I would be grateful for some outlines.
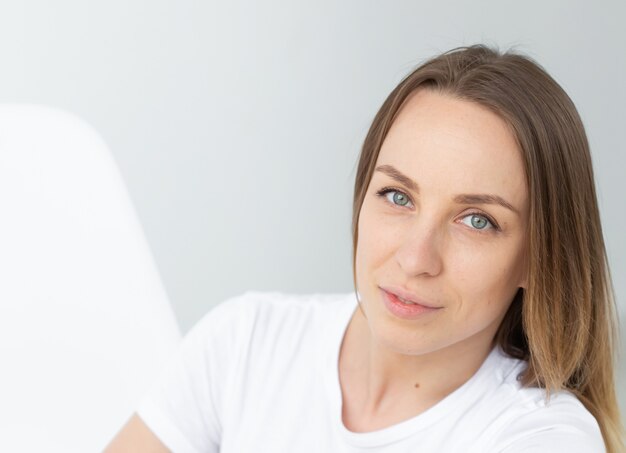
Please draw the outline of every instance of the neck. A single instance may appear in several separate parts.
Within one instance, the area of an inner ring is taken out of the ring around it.
[[[416,355],[409,355],[398,352],[377,341],[372,335],[366,319],[360,309],[357,308],[349,324],[340,353],[340,368],[346,382],[350,382],[350,392],[355,408],[365,418],[374,419],[378,416],[386,416],[394,412],[402,412],[408,417],[417,415],[443,399],[470,379],[480,367],[492,349],[495,330],[453,345]]]

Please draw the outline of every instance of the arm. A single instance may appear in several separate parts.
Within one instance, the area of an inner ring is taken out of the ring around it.
[[[220,449],[221,431],[220,409],[226,393],[226,383],[230,380],[233,357],[239,357],[238,343],[248,341],[241,334],[252,322],[251,318],[255,305],[242,295],[225,301],[212,309],[188,332],[169,364],[148,389],[133,415],[105,449],[103,453],[167,453],[171,450],[177,453],[218,453]]]
[[[121,429],[105,449],[103,453],[169,453],[169,451],[165,446],[152,432],[136,413],[135,413]]]
[[[225,393],[224,382],[228,381],[229,360],[238,355],[234,345],[237,337],[238,323],[242,322],[242,309],[252,305],[248,303],[222,303],[204,316],[190,331],[181,343],[177,352],[145,393],[132,416],[106,448],[103,453],[167,453],[172,450],[178,453],[218,453],[221,434],[220,412],[221,398]]]

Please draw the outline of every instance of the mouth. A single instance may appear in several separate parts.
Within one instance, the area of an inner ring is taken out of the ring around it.
[[[382,295],[383,303],[390,313],[399,318],[411,320],[418,319],[432,313],[439,311],[442,307],[437,307],[414,296],[399,288],[379,287]]]
[[[437,309],[442,307],[436,305],[430,302],[426,301],[415,295],[399,287],[391,286],[380,286],[379,288],[383,291],[393,296],[403,303],[409,305],[418,305],[422,306],[426,308]]]

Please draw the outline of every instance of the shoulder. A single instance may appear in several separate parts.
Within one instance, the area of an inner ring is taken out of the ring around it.
[[[252,377],[269,382],[275,375],[293,375],[293,370],[297,365],[310,372],[314,358],[323,353],[332,325],[340,318],[333,316],[333,311],[344,312],[343,307],[349,308],[350,304],[345,294],[326,294],[298,295],[275,292],[260,292],[251,291],[223,301],[207,313],[185,338],[189,349],[208,367],[218,368],[228,387],[236,385],[243,389]]]
[[[239,295],[226,299],[207,312],[188,333],[187,337],[202,337],[216,333],[231,336],[235,335],[239,336],[261,331],[276,330],[294,330],[305,328],[312,323],[331,315],[335,311],[350,307],[351,301],[350,294],[343,293],[315,294],[293,294],[278,292],[248,291]]]
[[[511,423],[501,431],[498,440],[503,453],[527,452],[566,453],[601,452],[605,451],[602,435],[597,422],[593,416],[576,397],[566,392],[561,392],[551,396],[549,402],[544,401],[536,405],[527,405]]]
[[[240,408],[248,408],[247,412],[254,414],[254,409],[266,404],[268,415],[273,410],[279,397],[287,393],[286,386],[319,380],[312,358],[318,353],[326,335],[321,320],[330,318],[335,309],[343,311],[342,307],[350,307],[345,295],[294,295],[279,293],[250,291],[224,300],[204,315],[185,336],[178,350],[166,368],[146,394],[138,409],[141,418],[164,442],[173,451],[191,451],[190,444],[197,451],[212,451],[221,443],[222,433],[230,432],[230,424],[240,424],[242,419]],[[246,399],[247,395],[255,395],[252,407]]]
[[[565,390],[551,393],[549,398],[545,389],[533,387],[524,387],[516,377],[525,367],[525,362],[502,356],[499,361],[502,370],[501,383],[493,401],[495,409],[502,411],[498,419],[496,432],[492,433],[495,444],[493,451],[505,453],[530,452],[539,453],[562,453],[605,452],[602,435],[596,419],[575,395]]]
[[[212,308],[201,320],[199,324],[210,322],[214,318],[225,318],[246,313],[257,316],[266,316],[271,314],[282,315],[308,315],[319,311],[332,310],[341,305],[349,304],[354,297],[349,293],[335,293],[295,294],[280,292],[247,291],[239,295],[226,299]]]

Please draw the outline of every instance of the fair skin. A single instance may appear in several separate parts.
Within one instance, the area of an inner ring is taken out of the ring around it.
[[[437,403],[468,380],[478,369],[492,348],[494,336],[518,288],[525,286],[524,255],[528,214],[528,192],[521,155],[513,135],[498,116],[480,105],[429,90],[420,90],[411,95],[395,120],[383,144],[360,212],[356,261],[356,279],[361,303],[349,323],[340,352],[339,370],[343,399],[343,423],[355,433],[378,430],[416,416]],[[436,309],[425,312],[415,319],[403,319],[391,313],[383,302],[384,294],[380,288],[402,288]],[[398,181],[399,172],[414,182]]]
[[[479,105],[423,90],[412,94],[396,119],[383,144],[359,217],[356,273],[361,309],[356,310],[347,328],[340,350],[339,371],[343,402],[343,423],[352,431],[363,432],[381,429],[415,416],[432,406],[467,381],[478,369],[490,351],[495,333],[518,288],[525,286],[524,255],[528,214],[528,197],[523,164],[514,137],[498,116]],[[163,453],[169,451],[135,414],[107,448],[106,453],[135,452]],[[397,318],[383,305],[380,287],[401,287],[437,308],[411,320]],[[418,187],[411,188],[391,176],[395,172],[409,177]],[[393,187],[395,192],[377,195],[380,189]],[[488,194],[491,198],[467,197],[475,194]]]
[[[133,415],[120,431],[104,450],[104,453],[169,453],[170,450],[163,444],[137,415]]]

